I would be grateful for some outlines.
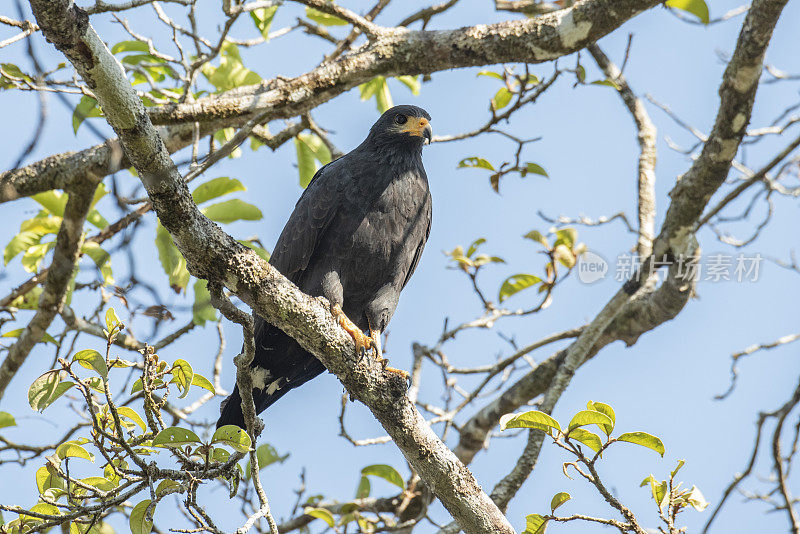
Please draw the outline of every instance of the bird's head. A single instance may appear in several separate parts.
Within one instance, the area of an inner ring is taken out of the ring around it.
[[[410,148],[421,148],[423,144],[430,144],[432,137],[432,130],[430,124],[431,117],[424,109],[411,105],[397,105],[385,111],[372,127],[368,138],[381,144],[390,144],[398,146],[406,146]]]

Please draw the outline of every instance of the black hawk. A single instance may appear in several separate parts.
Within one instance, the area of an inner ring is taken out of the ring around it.
[[[332,311],[339,323],[354,339],[358,350],[372,349],[382,362],[380,337],[395,311],[399,297],[418,264],[430,231],[431,217],[431,195],[421,156],[423,145],[431,141],[430,115],[418,106],[402,105],[387,110],[371,128],[366,139],[354,150],[319,169],[297,203],[275,246],[269,263],[310,296],[323,296],[330,301]],[[256,410],[259,414],[288,392],[324,372],[324,365],[283,331],[258,317],[255,326],[255,356],[252,369]],[[245,428],[238,387],[223,404],[217,426],[232,424]],[[407,376],[404,371],[385,366],[385,370]]]

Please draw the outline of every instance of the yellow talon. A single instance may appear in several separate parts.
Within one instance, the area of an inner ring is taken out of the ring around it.
[[[364,335],[360,328],[351,321],[344,313],[339,305],[336,304],[332,306],[331,312],[334,317],[342,328],[353,338],[356,348],[357,353],[368,350],[374,346],[371,338]]]

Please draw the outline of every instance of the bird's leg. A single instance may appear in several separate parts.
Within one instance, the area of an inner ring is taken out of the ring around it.
[[[372,328],[372,324],[367,317],[370,334],[370,339],[372,340],[375,353],[377,359],[382,366],[383,370],[400,376],[407,381],[410,375],[406,371],[388,366],[388,360],[382,357],[382,346],[380,336],[381,336],[381,332]]]
[[[331,304],[331,313],[338,322],[341,327],[352,337],[355,343],[357,354],[361,354],[372,347],[372,339],[364,335],[360,328],[351,321],[344,313],[339,304]]]

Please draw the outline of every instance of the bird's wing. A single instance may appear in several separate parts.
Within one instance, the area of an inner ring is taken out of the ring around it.
[[[276,244],[269,262],[291,280],[297,284],[298,275],[306,269],[321,237],[334,217],[340,202],[342,188],[347,177],[345,173],[346,166],[336,165],[341,159],[324,166],[318,170],[298,201]]]
[[[420,236],[419,242],[415,250],[413,259],[403,282],[401,289],[405,288],[405,287],[414,273],[419,262],[426,243],[430,233],[432,217],[432,209],[430,197],[429,195],[426,200],[427,207],[424,224],[424,237]]]

